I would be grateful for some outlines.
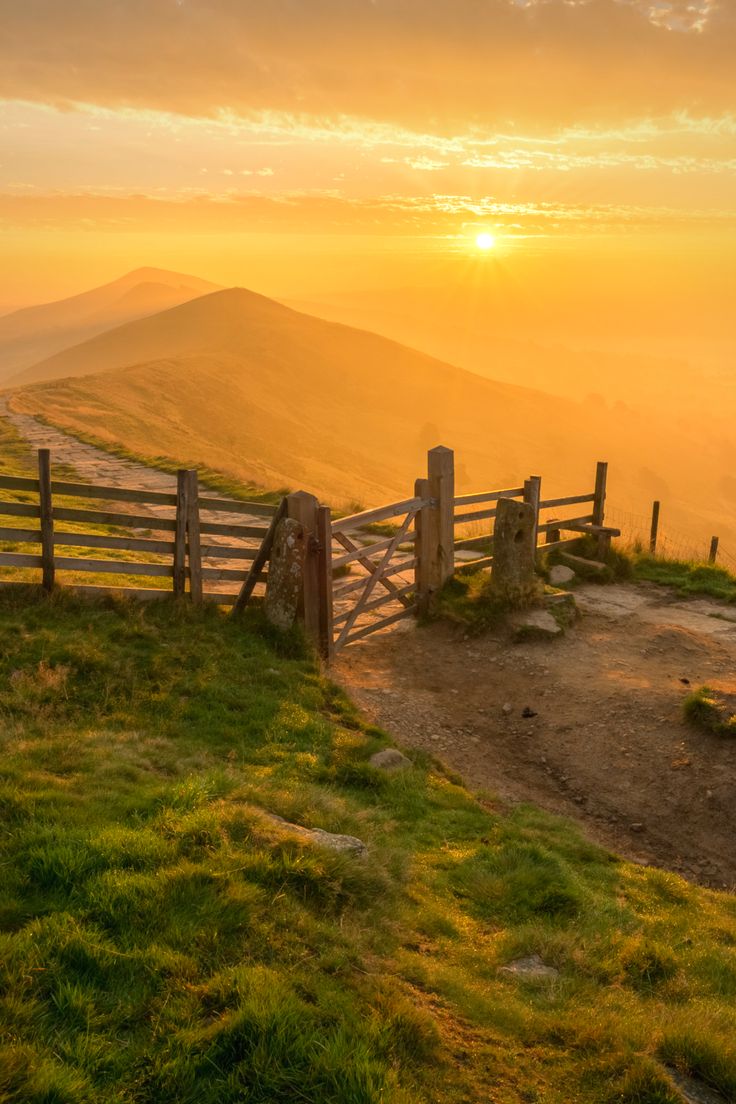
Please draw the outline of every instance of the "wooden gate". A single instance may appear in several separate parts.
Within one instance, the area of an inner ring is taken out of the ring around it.
[[[431,502],[420,480],[416,488],[420,491],[414,498],[331,521],[325,567],[331,587],[331,623],[325,643],[328,656],[349,644],[417,612],[421,605],[422,585],[418,565],[423,516]]]

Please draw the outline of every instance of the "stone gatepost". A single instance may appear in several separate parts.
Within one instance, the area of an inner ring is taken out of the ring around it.
[[[493,559],[491,579],[493,589],[511,605],[527,605],[537,596],[538,586],[535,571],[536,543],[536,513],[533,504],[507,498],[500,498],[497,503],[493,540]]]
[[[282,518],[277,527],[271,552],[264,607],[265,615],[270,622],[282,630],[290,629],[296,619],[303,593],[304,564],[306,551],[305,529],[295,518]]]

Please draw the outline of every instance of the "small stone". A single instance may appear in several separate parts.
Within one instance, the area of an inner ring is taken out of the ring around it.
[[[630,825],[630,830],[634,832],[639,833],[644,832],[645,828],[644,824],[640,822],[635,822]]]
[[[551,584],[555,586],[567,584],[575,578],[575,572],[569,567],[561,564],[557,564],[551,567],[549,575]]]
[[[546,610],[534,609],[518,615],[512,621],[515,641],[522,641],[528,639],[551,639],[561,636],[563,631],[555,618]]]
[[[276,814],[264,811],[260,814],[268,821],[287,833],[334,851],[361,856],[367,852],[367,847],[365,843],[356,837],[335,833],[331,833],[319,828],[310,828],[287,821]]]
[[[402,770],[411,767],[411,761],[399,751],[394,748],[386,748],[377,752],[369,758],[369,764],[373,767],[388,772],[392,772]]]
[[[502,711],[506,716],[510,715],[513,711],[513,706],[507,702],[502,707]]]
[[[527,980],[533,980],[556,979],[559,975],[559,970],[544,963],[540,956],[535,954],[512,962],[500,967],[497,972],[503,975],[517,977]]]

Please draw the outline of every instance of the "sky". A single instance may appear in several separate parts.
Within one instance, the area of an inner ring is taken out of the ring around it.
[[[0,307],[69,295],[143,264],[169,267],[272,294],[314,297],[370,289],[497,287],[499,278],[521,287],[568,320],[575,302],[610,332],[621,310],[640,331],[650,318],[658,334],[696,313],[702,333],[729,338],[736,238],[736,80],[736,3],[728,0],[222,0],[0,0]],[[476,238],[490,233],[494,249],[478,250]]]

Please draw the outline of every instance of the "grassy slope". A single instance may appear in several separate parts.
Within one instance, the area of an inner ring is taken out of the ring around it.
[[[107,445],[150,456],[153,443],[157,452],[266,487],[289,486],[312,491],[338,507],[356,499],[369,505],[406,497],[426,465],[426,449],[441,441],[457,449],[457,483],[460,491],[518,484],[531,470],[544,474],[545,495],[580,493],[590,487],[602,440],[612,471],[611,499],[620,503],[666,500],[671,523],[695,533],[720,532],[724,548],[732,538],[730,502],[721,495],[722,460],[686,425],[673,434],[671,421],[596,407],[482,378],[372,334],[308,317],[241,289],[230,289],[114,330],[52,358],[37,369],[51,381],[22,388],[11,402],[76,433],[95,434]],[[705,482],[714,492],[705,505],[700,491]],[[680,513],[671,500],[689,504]]]
[[[658,1059],[697,1069],[728,1095],[736,1094],[736,905],[733,898],[694,888],[670,874],[613,861],[566,823],[525,807],[506,815],[476,799],[437,765],[422,760],[395,778],[375,774],[366,759],[386,738],[366,726],[292,639],[276,643],[257,625],[176,607],[144,608],[0,596],[1,823],[0,1014],[5,1032],[0,1061],[0,1099],[25,1102],[210,1101],[410,1102],[415,1101],[674,1101]],[[367,860],[349,860],[282,836],[259,819],[260,807],[295,821],[360,836],[371,847]],[[498,964],[534,951],[561,969],[560,982],[536,986],[498,977]]]

